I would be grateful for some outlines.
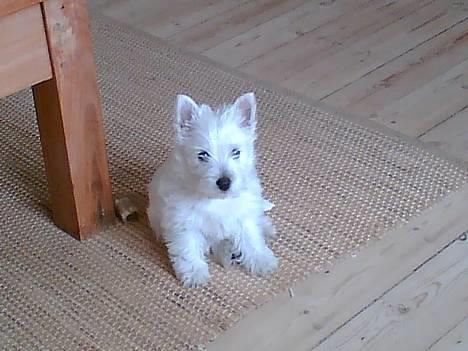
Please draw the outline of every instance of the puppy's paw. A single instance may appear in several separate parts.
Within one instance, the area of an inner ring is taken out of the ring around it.
[[[244,259],[243,253],[240,251],[235,252],[231,253],[231,256],[230,261],[231,265],[237,265],[242,264],[243,259]]]
[[[228,252],[221,256],[215,256],[216,262],[218,262],[223,268],[228,269],[234,266],[239,265],[241,264],[243,260],[243,256],[242,252],[238,251],[239,252]]]
[[[239,249],[235,249],[232,243],[228,240],[224,240],[219,242],[211,248],[211,253],[213,254],[215,261],[226,269],[230,268],[233,266],[241,264],[243,259],[243,254]]]
[[[250,274],[258,276],[262,276],[271,273],[276,270],[278,265],[278,261],[273,252],[269,248],[265,248],[264,250],[257,252],[251,256],[244,259],[243,264],[246,269]]]
[[[180,275],[180,278],[184,287],[190,288],[199,287],[205,285],[209,281],[210,275],[207,263],[205,263],[193,267],[191,271]]]

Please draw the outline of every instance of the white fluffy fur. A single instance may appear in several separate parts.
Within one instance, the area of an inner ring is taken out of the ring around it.
[[[277,266],[277,259],[267,245],[267,240],[274,235],[273,222],[264,214],[274,205],[262,197],[262,191],[255,167],[255,153],[256,101],[253,93],[248,93],[238,98],[235,103],[215,111],[207,105],[198,105],[189,97],[181,94],[177,98],[175,118],[176,140],[174,149],[166,163],[156,172],[149,187],[149,201],[148,216],[155,232],[161,236],[166,244],[176,275],[186,287],[200,286],[209,280],[209,273],[206,256],[211,251],[219,263],[227,267],[233,263],[232,254],[237,255],[237,261],[253,275],[263,275],[275,270]],[[231,187],[226,191],[221,191],[216,182],[223,177],[228,177],[231,181]]]

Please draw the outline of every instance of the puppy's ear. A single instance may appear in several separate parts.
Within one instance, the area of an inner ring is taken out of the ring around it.
[[[199,107],[193,99],[188,96],[184,95],[178,95],[176,101],[175,123],[177,132],[180,133],[189,130],[191,126],[191,123],[196,116],[198,115]]]
[[[238,98],[237,99],[234,104],[234,107],[239,114],[241,127],[254,129],[256,125],[256,101],[254,93],[250,92],[243,95]]]

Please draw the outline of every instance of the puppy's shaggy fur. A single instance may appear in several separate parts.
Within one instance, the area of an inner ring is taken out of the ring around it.
[[[167,247],[176,274],[185,287],[200,286],[209,280],[209,273],[206,256],[211,251],[219,263],[226,267],[235,262],[240,264],[253,275],[263,275],[275,270],[277,266],[277,259],[267,245],[267,239],[274,235],[274,227],[272,221],[264,214],[274,205],[263,198],[261,186],[257,175],[255,163],[256,115],[256,102],[253,92],[240,96],[232,105],[215,110],[204,104],[199,105],[186,95],[177,96],[175,119],[176,140],[174,149],[166,163],[156,172],[149,187],[149,203],[148,214],[151,225],[156,233],[161,235]]]

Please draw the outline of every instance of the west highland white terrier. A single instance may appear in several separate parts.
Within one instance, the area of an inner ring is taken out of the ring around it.
[[[174,149],[166,162],[155,174],[149,186],[149,201],[148,216],[153,230],[163,238],[176,274],[185,287],[201,286],[209,280],[209,271],[206,256],[211,252],[219,263],[226,267],[236,263],[242,265],[251,275],[264,275],[275,270],[277,266],[277,259],[266,243],[273,236],[275,229],[272,221],[266,214],[274,205],[263,197],[261,185],[256,172],[255,154],[256,102],[254,93],[248,93],[239,97],[233,104],[214,110],[206,104],[198,104],[189,97],[184,95],[177,96],[175,116],[176,141]]]

